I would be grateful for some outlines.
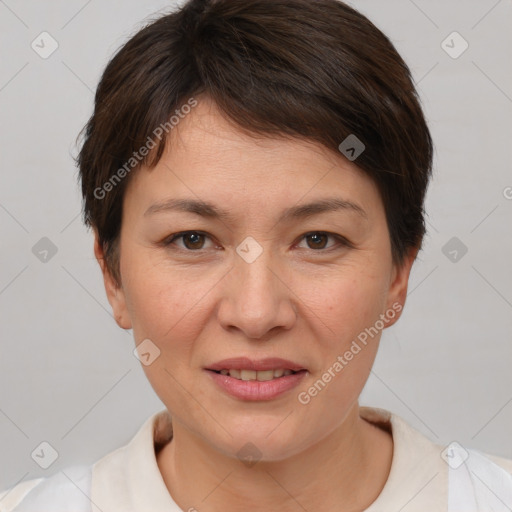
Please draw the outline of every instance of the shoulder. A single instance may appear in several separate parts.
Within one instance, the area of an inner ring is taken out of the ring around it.
[[[41,478],[39,479],[34,479],[20,483],[13,487],[6,489],[0,491],[0,512],[9,512],[15,508],[25,497],[35,487],[45,479]]]
[[[41,478],[24,481],[9,489],[0,490],[0,512],[98,512],[109,510],[128,510],[128,506],[121,506],[121,501],[125,504],[131,499],[134,485],[138,485],[140,491],[149,492],[146,484],[160,485],[166,491],[165,484],[159,480],[158,468],[155,459],[155,447],[166,444],[172,436],[172,426],[169,413],[165,410],[160,411],[149,417],[128,444],[122,446],[107,454],[90,466],[82,465],[69,466],[46,478]],[[112,507],[103,506],[107,501]],[[158,480],[156,484],[150,480]]]
[[[360,415],[374,424],[392,432],[394,444],[393,458],[389,477],[381,494],[371,510],[390,510],[398,495],[406,501],[414,497],[414,510],[440,510],[474,512],[504,511],[510,512],[512,503],[512,461],[505,458],[492,455],[466,447],[455,441],[445,446],[435,442],[398,416],[388,411],[375,408],[362,408]]]
[[[500,467],[512,475],[512,459],[509,459],[489,454],[484,454],[487,458]]]
[[[67,512],[71,509],[75,512],[93,512],[90,497],[92,466],[73,466],[64,469],[49,477],[34,479],[22,482],[11,488],[0,491],[0,512],[34,512],[42,510],[52,510],[52,512]]]
[[[475,449],[466,449],[452,442],[452,457],[449,472],[449,498],[450,510],[486,511],[491,510],[496,512],[509,511],[512,504],[512,461],[484,453]]]

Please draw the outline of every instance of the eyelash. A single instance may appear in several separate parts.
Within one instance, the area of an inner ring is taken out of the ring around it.
[[[317,249],[309,249],[314,252],[326,252],[343,247],[353,248],[353,245],[345,238],[339,235],[333,233],[321,231],[312,231],[306,233],[300,238],[299,243],[309,236],[316,235],[323,235],[337,240],[339,246]],[[194,234],[210,238],[207,234],[201,231],[184,231],[172,235],[166,238],[162,243],[163,246],[168,248],[177,240],[187,235]],[[181,250],[190,253],[202,253],[205,249],[192,250],[185,248],[179,248],[175,250]]]

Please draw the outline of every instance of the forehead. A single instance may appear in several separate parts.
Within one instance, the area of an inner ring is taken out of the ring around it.
[[[336,158],[331,151],[319,144],[306,139],[283,134],[253,133],[243,128],[227,117],[209,97],[204,96],[190,113],[183,117],[171,131],[167,148],[177,157],[184,156],[190,161],[201,159],[209,159],[213,165],[218,160],[225,168],[235,153],[244,163],[255,158],[262,158],[276,162],[280,160],[299,160],[299,156],[320,163],[327,160],[333,166],[336,162]]]
[[[211,203],[239,206],[247,211],[258,211],[272,204],[286,205],[310,202],[317,197],[336,196],[359,204],[365,210],[371,209],[371,203],[379,200],[379,194],[372,180],[353,163],[318,143],[295,137],[260,135],[244,131],[225,116],[211,100],[205,98],[173,128],[161,159],[154,169],[141,169],[135,173],[126,196],[137,194],[137,202],[145,205],[158,203],[173,198],[202,200]]]

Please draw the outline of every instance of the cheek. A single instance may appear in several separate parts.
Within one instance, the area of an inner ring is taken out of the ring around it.
[[[328,328],[322,331],[328,334],[316,339],[315,351],[320,354],[322,365],[313,373],[308,381],[298,392],[297,398],[301,408],[307,413],[304,421],[313,431],[316,427],[315,418],[321,418],[325,429],[330,430],[340,423],[343,419],[340,415],[342,411],[348,412],[358,398],[366,382],[377,353],[381,332],[380,323],[375,327],[383,311],[386,293],[386,278],[380,272],[370,273],[367,266],[364,271],[357,272],[357,268],[352,268],[351,272],[341,273],[337,281],[332,280],[324,288],[322,292],[317,291],[312,300],[320,322]]]
[[[222,276],[219,272],[195,266],[170,266],[164,257],[153,257],[146,251],[133,251],[130,255],[127,251],[123,269],[127,277],[125,289],[126,304],[132,321],[135,340],[138,342],[149,337],[156,344],[176,355],[176,351],[183,353],[191,349],[192,342],[198,338],[206,319],[209,294],[219,282]]]
[[[349,269],[344,269],[338,273],[339,277],[335,277],[324,283],[322,289],[311,290],[312,304],[317,314],[329,329],[337,335],[337,344],[342,340],[346,343],[360,332],[374,323],[382,312],[386,302],[387,282],[387,277],[381,268],[371,272],[371,267],[361,268],[353,267]]]
[[[182,393],[180,383],[187,382],[191,368],[195,366],[194,355],[197,350],[197,340],[201,337],[208,315],[206,307],[208,300],[208,292],[220,280],[211,276],[211,272],[202,272],[202,276],[196,272],[145,263],[141,265],[131,276],[125,294],[132,321],[134,337],[137,344],[146,339],[150,339],[159,349],[159,355],[151,364],[143,367],[145,374],[158,396],[162,398],[170,409],[179,410],[189,408],[191,414],[193,408],[188,396]],[[194,396],[200,398],[201,392],[196,392]],[[201,411],[195,411],[199,416]]]

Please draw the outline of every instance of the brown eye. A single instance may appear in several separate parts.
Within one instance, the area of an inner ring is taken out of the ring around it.
[[[315,249],[321,249],[325,248],[329,235],[322,233],[314,233],[305,236],[306,239],[312,241],[312,244],[308,244],[310,248]]]
[[[204,248],[205,241],[208,237],[204,234],[197,232],[193,231],[189,231],[176,234],[168,238],[164,243],[165,246],[177,245],[179,249],[186,250],[190,252],[198,251]],[[182,244],[177,244],[174,242],[178,240],[182,240]]]
[[[201,249],[204,244],[204,235],[196,233],[192,233],[188,234],[182,235],[182,238],[186,247],[193,250],[196,249]]]
[[[302,247],[300,248],[311,249],[316,252],[326,252],[334,250],[349,248],[353,248],[351,242],[342,236],[333,233],[325,232],[310,232],[305,234],[301,238],[301,243],[306,240],[307,247]],[[327,246],[329,239],[334,242]]]

